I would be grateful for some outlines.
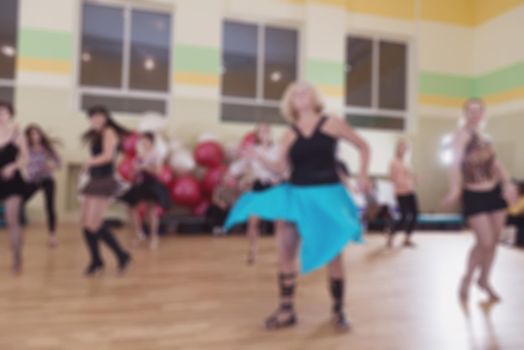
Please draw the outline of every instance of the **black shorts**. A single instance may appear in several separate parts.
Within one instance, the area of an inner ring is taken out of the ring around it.
[[[465,190],[463,191],[462,206],[463,214],[465,218],[482,213],[489,213],[499,211],[507,208],[508,206],[502,194],[502,188],[499,183],[494,189],[486,191],[477,191]]]

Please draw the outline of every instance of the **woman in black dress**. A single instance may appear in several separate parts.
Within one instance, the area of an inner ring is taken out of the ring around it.
[[[4,217],[10,237],[10,244],[13,255],[12,272],[19,273],[22,267],[22,258],[23,236],[22,229],[20,225],[20,215],[24,192],[25,192],[25,184],[20,171],[25,168],[25,162],[27,158],[27,152],[23,135],[19,130],[18,126],[14,120],[14,110],[11,104],[0,101],[0,202],[3,202],[4,208]]]
[[[121,198],[130,208],[131,215],[134,227],[137,231],[138,238],[142,240],[146,239],[142,231],[143,223],[139,211],[139,204],[146,204],[148,213],[150,246],[151,250],[158,248],[159,240],[159,231],[160,211],[169,209],[171,205],[171,201],[169,188],[161,182],[159,178],[162,165],[164,160],[155,147],[155,135],[150,132],[146,132],[140,135],[138,155],[135,163],[135,167],[138,173],[135,178],[131,187]]]
[[[90,178],[88,182],[81,190],[83,196],[81,212],[81,217],[84,236],[90,253],[91,260],[85,271],[86,276],[92,275],[101,270],[104,265],[100,255],[98,241],[105,242],[115,255],[117,259],[119,273],[124,272],[130,261],[130,255],[121,247],[111,231],[103,222],[103,218],[111,198],[116,195],[120,187],[115,178],[115,171],[114,162],[118,151],[121,138],[126,135],[127,131],[113,120],[109,111],[104,106],[97,106],[89,109],[87,113],[91,125],[88,131],[83,135],[83,139],[90,147],[90,159],[84,164]]]

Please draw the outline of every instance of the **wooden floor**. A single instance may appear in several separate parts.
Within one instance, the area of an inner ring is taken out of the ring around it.
[[[262,239],[258,263],[254,268],[244,265],[245,241],[243,237],[214,238],[207,236],[165,238],[159,250],[153,253],[144,247],[133,248],[134,262],[126,276],[115,277],[112,257],[104,250],[108,268],[105,275],[92,279],[82,277],[81,272],[86,262],[86,254],[77,228],[68,225],[60,230],[61,244],[56,250],[48,249],[43,228],[34,227],[27,231],[26,261],[24,273],[17,277],[11,276],[8,269],[9,258],[5,234],[0,234],[0,350],[21,349],[127,349],[352,349],[356,350],[389,349],[415,350],[472,349],[524,349],[524,252],[504,247],[500,249],[494,278],[504,299],[502,303],[494,305],[483,304],[481,295],[474,290],[468,310],[461,308],[456,297],[457,282],[462,271],[464,258],[471,238],[468,234],[422,234],[416,237],[418,248],[410,250],[402,249],[384,251],[382,236],[369,236],[365,245],[349,247],[346,252],[348,284],[347,309],[354,323],[353,333],[340,335],[334,332],[329,321],[330,300],[327,296],[324,270],[299,279],[297,302],[300,323],[293,329],[269,333],[262,328],[262,320],[276,305],[274,244],[271,238]],[[127,244],[129,239],[125,231],[120,231],[118,236]]]

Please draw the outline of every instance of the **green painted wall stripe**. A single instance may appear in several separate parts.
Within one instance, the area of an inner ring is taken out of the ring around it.
[[[318,60],[308,60],[306,63],[306,79],[312,83],[319,84],[337,86],[343,87],[345,78],[344,71],[344,64],[340,62],[334,62],[322,60]]]
[[[475,78],[465,76],[446,74],[442,74],[431,72],[421,72],[419,76],[419,92],[422,94],[449,97],[467,98],[472,96],[483,97],[512,90],[520,87],[524,87],[524,61],[488,73]]]
[[[419,92],[423,94],[432,95],[451,97],[457,97],[462,98],[471,97],[474,92],[475,80],[471,77],[455,75],[434,73],[432,72],[421,72],[419,76]]]
[[[221,58],[221,53],[219,48],[200,47],[187,45],[176,45],[173,59],[175,71],[211,74],[220,74]]]
[[[484,96],[511,90],[515,88],[522,87],[524,86],[524,61],[483,75],[476,79],[475,90],[476,95],[480,96]]]
[[[19,32],[19,51],[21,57],[41,59],[60,60],[65,60],[70,61],[73,57],[73,38],[72,34],[65,32],[60,32],[29,28],[22,28]]]

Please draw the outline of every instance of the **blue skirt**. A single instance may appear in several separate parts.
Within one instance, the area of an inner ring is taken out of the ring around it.
[[[300,247],[300,271],[305,274],[322,267],[330,262],[341,253],[348,242],[362,242],[362,229],[358,209],[346,189],[340,184],[297,186],[286,183],[271,188],[262,192],[247,192],[240,197],[230,212],[225,224],[225,229],[229,229],[238,224],[246,222],[252,215],[270,221],[280,220],[294,223],[301,238]]]

